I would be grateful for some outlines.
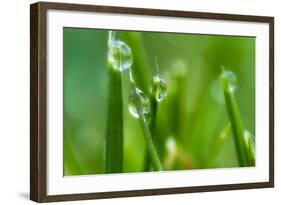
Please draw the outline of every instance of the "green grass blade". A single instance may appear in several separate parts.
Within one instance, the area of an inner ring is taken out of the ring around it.
[[[105,173],[118,173],[123,172],[123,113],[122,89],[122,72],[118,70],[112,68],[112,67],[109,63],[109,82],[108,103],[108,107],[107,126],[105,142]]]
[[[132,32],[128,33],[128,43],[132,50],[134,50],[133,54],[134,62],[131,69],[134,76],[134,82],[136,83],[137,87],[141,89],[146,95],[151,94],[149,91],[150,80],[152,75],[151,70],[151,66],[149,60],[147,56],[143,42],[143,38],[142,33],[138,32]],[[155,139],[156,131],[155,133],[156,126],[157,104],[157,103],[156,99],[151,96],[150,97],[151,107],[150,116],[151,122],[150,120],[149,127],[150,132]],[[145,150],[144,156],[144,160],[143,171],[149,171],[151,167],[151,163],[149,155],[149,150]]]
[[[156,133],[157,113],[158,103],[155,97],[155,93],[157,88],[157,86],[154,81],[152,84],[152,91],[150,97],[150,106],[151,104],[150,111],[150,118],[149,129],[151,134],[154,138],[155,139],[151,139],[155,142]],[[144,161],[144,171],[149,171],[151,167],[151,163],[149,155],[149,151],[148,148],[145,152]]]
[[[157,124],[156,118],[157,120],[157,115],[158,103],[155,96],[156,96],[156,91],[157,93],[158,86],[157,82],[153,80],[152,85],[152,90],[150,94],[151,110],[150,119],[151,117],[150,127],[151,133],[154,133],[156,128],[156,122]]]
[[[187,102],[187,90],[189,90],[187,82],[188,78],[187,66],[182,60],[178,59],[172,65],[172,69],[169,74],[170,79],[169,84],[170,90],[168,98],[169,106],[169,110],[173,110],[173,112],[167,112],[168,118],[171,119],[169,125],[174,136],[180,142],[188,142],[190,137],[188,133],[186,132],[186,128],[190,122],[189,123],[187,117],[186,105],[190,102]]]
[[[244,130],[239,111],[237,103],[235,99],[231,83],[231,80],[228,75],[226,71],[223,71],[220,77],[221,83],[223,88],[226,105],[229,117],[231,124],[236,150],[239,163],[239,166],[243,167],[248,166],[250,166],[250,160],[249,160],[247,147],[244,136]]]
[[[158,171],[162,171],[163,169],[163,167],[160,160],[152,139],[152,136],[149,129],[149,126],[142,111],[142,107],[141,107],[139,95],[136,92],[136,88],[134,83],[132,83],[132,87],[133,89],[135,102],[134,103],[136,107],[136,109],[138,113],[141,125],[141,126],[147,147],[149,154],[151,163],[154,170]]]
[[[207,163],[207,167],[210,167],[217,157],[223,145],[224,145],[227,138],[230,134],[231,129],[231,125],[232,124],[228,123],[227,124],[223,129],[219,136],[215,141],[212,148],[211,147],[211,152],[209,156],[210,156],[208,161]]]
[[[130,47],[134,52],[133,51],[133,56],[134,62],[131,69],[134,76],[134,79],[137,86],[139,88],[146,94],[150,93],[149,92],[149,88],[151,76],[152,76],[151,71],[151,66],[149,60],[147,56],[143,42],[143,38],[142,33],[138,32],[129,32],[128,35],[129,39],[128,43]]]
[[[255,166],[255,148],[253,143],[249,142],[248,141],[249,145],[248,143],[249,148],[249,152],[250,166]]]
[[[253,166],[255,166],[255,141],[253,136],[247,131],[246,130],[244,134],[248,149],[248,156],[250,161],[250,165]]]

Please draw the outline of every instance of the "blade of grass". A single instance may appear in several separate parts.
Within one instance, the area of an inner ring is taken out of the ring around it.
[[[150,117],[151,121],[150,122],[150,127],[149,125],[151,133],[154,133],[156,128],[157,111],[158,107],[158,103],[155,97],[155,93],[157,92],[158,86],[157,82],[153,81],[152,84],[152,92],[150,94],[151,109],[150,114],[151,112]]]
[[[122,63],[123,58],[122,51],[120,45],[121,41],[115,41],[116,32],[109,31],[108,46],[108,71],[109,79],[108,102],[108,106],[107,127],[105,141],[105,150],[104,154],[105,168],[105,173],[118,173],[123,172],[123,144],[124,140],[123,129],[123,119],[122,80],[122,70],[123,72]]]
[[[213,144],[213,147],[210,149],[211,151],[209,159],[207,162],[207,167],[210,167],[217,157],[221,149],[230,133],[231,129],[231,125],[232,124],[228,123],[227,124],[222,131],[219,136],[215,141]]]
[[[109,82],[108,103],[107,128],[106,132],[105,145],[105,173],[118,173],[123,172],[123,113],[122,90],[122,72],[118,70],[114,69],[109,64]]]
[[[138,88],[139,88],[146,94],[150,93],[149,92],[149,88],[151,76],[151,66],[149,60],[147,56],[143,42],[143,37],[141,32],[128,32],[128,39],[129,39],[128,43],[131,48],[131,49],[136,52],[133,52],[134,63],[131,68],[133,73],[135,82]]]
[[[185,129],[188,125],[186,115],[186,105],[188,104],[187,99],[187,84],[188,76],[187,67],[185,63],[181,60],[179,59],[172,64],[172,68],[173,68],[170,72],[170,79],[169,83],[170,87],[170,91],[169,96],[170,94],[169,102],[170,110],[174,111],[167,114],[169,115],[169,119],[171,119],[170,123],[169,123],[173,134],[179,142],[184,142],[182,141],[188,140],[189,136],[188,137]]]
[[[155,141],[156,131],[156,125],[157,109],[158,105],[157,101],[154,96],[153,94],[157,88],[155,85],[155,83],[153,83],[152,86],[152,92],[150,97],[151,107],[150,113],[150,118],[151,120],[149,124],[149,128],[150,132],[154,138],[153,140]],[[144,171],[149,171],[151,167],[150,154],[148,148],[145,152],[144,163]]]
[[[135,83],[131,81],[131,85],[133,90],[134,99],[134,103],[139,116],[140,121],[142,130],[143,130],[143,133],[146,145],[147,145],[147,149],[149,153],[150,159],[152,166],[155,171],[162,171],[163,169],[163,167],[160,160],[153,141],[152,138],[149,128],[149,126],[142,111],[142,107],[140,103],[141,100],[139,95],[137,94],[136,89]]]
[[[244,134],[245,138],[248,148],[248,154],[250,162],[251,167],[252,166],[255,166],[255,141],[253,136],[247,131],[246,130]]]
[[[157,128],[157,117],[158,103],[160,103],[166,97],[167,93],[167,84],[165,80],[160,77],[160,71],[157,59],[155,56],[155,62],[156,72],[153,77],[152,84],[152,88],[150,94],[150,113],[149,118],[150,116],[149,128],[150,132],[153,137],[153,140],[156,145],[159,145],[155,148],[157,148],[158,154],[161,158],[162,160],[164,150],[163,149],[165,145],[164,146],[164,141],[163,137],[159,137],[158,135]],[[149,158],[146,158],[146,164],[145,168],[149,168]]]
[[[150,117],[151,120],[149,124],[149,128],[150,132],[154,138],[152,139],[155,140],[156,136],[156,124],[157,106],[157,102],[156,100],[149,91],[150,80],[152,75],[151,72],[151,66],[149,60],[147,56],[143,42],[143,38],[142,33],[138,32],[129,32],[128,35],[128,43],[132,50],[134,50],[133,54],[134,62],[131,69],[134,76],[134,81],[138,87],[139,88],[146,94],[151,94],[150,97],[151,106]],[[148,149],[144,151],[144,156],[143,171],[149,171],[151,168],[151,164],[149,155],[149,151]],[[153,89],[153,87],[157,88],[154,86],[152,86],[152,90]]]
[[[244,130],[239,111],[237,103],[234,96],[234,91],[232,87],[228,73],[226,73],[230,71],[223,71],[220,77],[222,88],[223,86],[224,95],[227,109],[229,117],[231,124],[236,149],[239,165],[240,167],[250,166],[250,160],[249,160],[247,147],[244,136]]]

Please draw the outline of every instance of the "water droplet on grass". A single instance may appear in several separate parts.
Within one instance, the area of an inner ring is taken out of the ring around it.
[[[157,86],[156,87],[154,90],[155,93],[154,94],[156,98],[157,101],[160,102],[167,96],[167,84],[165,80],[161,78],[157,75],[158,76],[153,77],[153,86]]]
[[[133,61],[132,53],[130,47],[122,41],[118,40],[111,40],[109,47],[108,57],[108,61],[111,63],[113,68],[117,70],[124,71],[130,69],[131,65],[132,65]]]
[[[139,118],[139,115],[137,111],[136,105],[136,101],[139,100],[141,107],[143,115],[147,115],[149,113],[150,109],[150,103],[149,99],[140,89],[136,88],[136,92],[134,91],[133,90],[129,98],[129,110],[132,115],[137,118]]]
[[[228,78],[228,82],[229,82],[228,84],[231,92],[234,92],[236,90],[237,84],[237,78],[235,74],[233,72],[229,71],[223,71],[223,75]]]

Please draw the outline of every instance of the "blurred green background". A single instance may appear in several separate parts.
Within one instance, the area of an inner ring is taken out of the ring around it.
[[[143,69],[146,84],[151,82],[152,76],[156,73],[155,62],[155,56],[158,60],[160,75],[167,81],[168,91],[167,97],[160,103],[157,118],[157,133],[156,147],[166,170],[237,167],[238,165],[232,134],[227,138],[225,143],[219,151],[217,156],[210,164],[209,159],[216,141],[223,129],[229,121],[222,91],[219,80],[222,66],[226,69],[234,72],[237,78],[237,88],[235,94],[245,129],[255,136],[255,37],[250,37],[180,34],[149,32],[141,32],[142,41],[151,69]],[[108,30],[69,28],[64,28],[64,113],[64,175],[76,175],[99,174],[104,172],[103,158],[107,111],[107,91],[108,87],[107,64],[107,46]],[[128,72],[124,72],[123,76],[124,86],[123,93],[124,105],[124,172],[139,172],[143,170],[145,146],[139,121],[130,114],[128,108],[128,101],[130,89],[128,82],[129,76]],[[127,31],[119,31],[118,37],[130,45]]]

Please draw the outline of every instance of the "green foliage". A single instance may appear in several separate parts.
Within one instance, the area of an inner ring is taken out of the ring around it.
[[[239,162],[240,167],[250,166],[252,165],[252,161],[250,158],[248,153],[249,151],[247,143],[245,139],[244,132],[245,132],[243,126],[240,114],[237,103],[234,96],[234,91],[236,88],[236,80],[233,73],[229,71],[224,71],[224,69],[220,77],[221,82],[224,92],[225,100],[228,113],[230,121],[231,121],[231,125],[234,138],[236,150]]]
[[[109,68],[107,57],[108,53],[107,45],[108,31],[91,29],[64,28],[64,166],[64,175],[105,174],[106,161],[109,168],[106,173],[123,172],[136,172],[152,170],[173,170],[211,168],[238,167],[239,163],[233,127],[242,128],[235,133],[243,134],[246,149],[245,153],[249,159],[249,166],[255,166],[255,150],[254,137],[246,138],[245,129],[255,136],[255,39],[250,37],[221,36],[146,32],[136,32],[118,31],[118,39],[127,44],[128,48],[123,52],[124,57],[116,66],[128,60],[126,53],[131,49],[133,57],[133,63],[131,67],[136,86],[149,98],[150,108],[148,114],[142,115],[137,119],[131,115],[129,109],[129,98],[132,88],[127,71],[117,71]],[[225,92],[218,80],[221,65],[225,65],[233,71],[239,80],[238,88],[229,100],[224,100]],[[157,74],[167,81],[167,95],[163,101],[154,100],[157,86],[153,85],[153,77]],[[152,65],[156,56],[160,66],[159,73],[155,72],[156,68]],[[243,124],[233,125],[237,120],[237,112]],[[229,113],[235,111],[235,103],[237,111],[230,119]],[[230,120],[232,135],[229,131],[228,121]],[[119,57],[118,48],[114,56]],[[141,110],[140,105],[137,109],[138,115]],[[124,46],[119,41],[116,46]]]

